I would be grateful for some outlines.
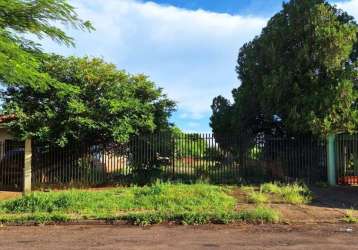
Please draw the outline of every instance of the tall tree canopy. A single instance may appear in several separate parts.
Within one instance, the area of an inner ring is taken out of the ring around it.
[[[74,141],[91,142],[122,142],[127,141],[130,135],[135,134],[149,133],[169,129],[170,125],[168,119],[176,104],[165,96],[160,88],[156,88],[153,82],[143,75],[131,75],[123,71],[117,70],[113,64],[109,64],[98,58],[84,58],[53,56],[47,56],[41,65],[41,71],[46,73],[61,84],[61,88],[49,86],[46,90],[40,91],[29,86],[19,85],[10,86],[3,94],[5,113],[16,113],[17,119],[9,124],[11,129],[19,136],[24,137],[30,136],[38,140],[49,142],[54,142],[61,145]]]
[[[211,127],[214,133],[232,133],[242,131],[254,134],[258,132],[271,132],[277,128],[277,123],[282,123],[287,133],[292,134],[305,134],[324,135],[331,132],[348,131],[356,130],[358,122],[357,96],[358,78],[358,44],[357,40],[358,26],[352,17],[323,0],[293,0],[283,4],[283,9],[272,17],[260,35],[242,47],[239,54],[237,68],[238,77],[241,82],[241,86],[233,90],[233,103],[220,96],[214,99],[212,107]]]

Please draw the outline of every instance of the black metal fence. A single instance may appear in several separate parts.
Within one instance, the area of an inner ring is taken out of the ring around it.
[[[237,135],[224,135],[215,137],[211,134],[182,134],[173,136],[169,134],[156,134],[150,135],[133,137],[127,144],[72,144],[63,148],[55,146],[41,145],[33,145],[32,168],[32,182],[35,187],[53,185],[59,185],[88,186],[110,184],[130,184],[134,183],[145,184],[159,179],[166,180],[187,182],[204,181],[212,183],[237,183],[249,181],[254,182],[271,180],[284,181],[301,180],[310,183],[320,181],[326,181],[326,141],[310,137],[288,138],[277,138],[265,136],[258,136],[250,139]]]
[[[22,189],[23,181],[24,153],[24,143],[10,140],[0,141],[0,190],[19,191]]]
[[[336,168],[337,174],[338,184],[349,185],[358,185],[358,134],[342,134],[336,136],[336,141],[335,145],[336,153],[335,151],[336,161]]]

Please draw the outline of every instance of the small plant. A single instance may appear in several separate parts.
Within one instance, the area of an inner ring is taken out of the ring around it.
[[[354,209],[349,209],[351,210],[347,210],[343,219],[342,219],[344,222],[353,224],[358,223],[358,216],[355,216],[354,213]]]
[[[305,185],[301,185],[297,183],[286,185],[284,185],[276,183],[265,183],[260,186],[260,191],[264,193],[267,193],[274,194],[280,198],[284,203],[293,204],[305,204],[311,201],[311,194],[309,190]]]
[[[252,191],[248,193],[248,202],[251,203],[259,204],[266,203],[268,202],[269,198],[265,193]]]
[[[280,194],[281,190],[281,186],[279,184],[275,183],[265,183],[260,186],[260,190],[264,193],[279,194]]]
[[[305,186],[296,183],[294,184],[287,185],[282,187],[280,193],[281,197],[285,203],[294,204],[305,204],[311,201],[312,198],[309,189]]]

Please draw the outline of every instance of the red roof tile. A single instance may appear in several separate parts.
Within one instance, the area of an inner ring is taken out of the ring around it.
[[[12,114],[10,115],[0,115],[0,123],[3,123],[11,121],[15,119],[16,119],[16,115]]]

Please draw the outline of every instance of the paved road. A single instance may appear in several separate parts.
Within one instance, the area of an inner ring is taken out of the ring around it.
[[[92,225],[88,226],[50,226],[28,227],[0,227],[0,249],[98,249],[224,249],[300,249],[304,250],[315,249],[351,249],[358,249],[358,225],[353,226],[341,224],[337,225],[324,224],[326,225],[297,225],[293,226],[283,225],[258,225],[254,226],[250,225],[209,226],[156,226],[144,228],[129,226]]]

